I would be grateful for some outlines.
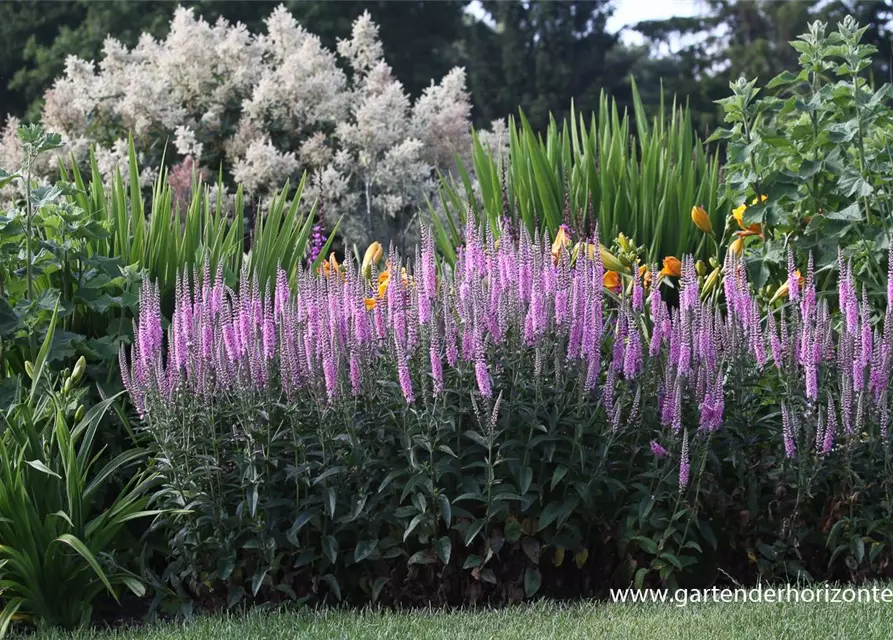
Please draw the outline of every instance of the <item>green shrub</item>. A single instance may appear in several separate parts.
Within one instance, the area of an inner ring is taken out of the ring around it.
[[[59,137],[33,125],[19,129],[28,152],[24,165],[14,173],[0,173],[0,187],[16,180],[31,186],[28,199],[0,216],[0,327],[6,376],[24,374],[24,362],[37,356],[35,336],[44,336],[53,307],[58,301],[60,325],[48,361],[59,363],[82,354],[88,358],[91,377],[104,384],[116,385],[116,358],[121,343],[130,341],[131,322],[142,279],[147,276],[160,283],[162,298],[168,306],[173,304],[176,274],[183,269],[195,270],[206,258],[214,269],[221,265],[230,283],[237,279],[243,266],[265,286],[280,266],[292,275],[306,255],[315,213],[315,205],[305,214],[302,209],[305,180],[293,191],[288,185],[273,194],[256,216],[250,246],[246,254],[245,221],[247,213],[240,189],[228,206],[194,175],[190,196],[182,211],[164,170],[160,174],[148,198],[141,189],[139,167],[131,144],[128,177],[117,174],[107,189],[93,157],[86,177],[75,164],[61,168],[63,180],[53,185],[35,186],[29,168],[40,154],[63,144]],[[330,247],[334,233],[324,248]]]
[[[785,71],[761,89],[743,78],[731,84],[732,96],[721,101],[729,127],[716,132],[711,139],[728,141],[728,160],[723,172],[728,194],[737,203],[753,203],[742,212],[741,228],[759,225],[758,232],[745,239],[748,265],[754,283],[761,287],[768,281],[778,282],[786,268],[786,247],[794,247],[802,263],[810,252],[814,256],[825,290],[833,285],[832,272],[840,247],[846,260],[852,260],[857,274],[868,284],[872,297],[883,295],[885,253],[890,244],[890,218],[893,211],[893,158],[890,140],[893,130],[892,87],[888,84],[874,88],[864,76],[876,48],[859,43],[865,31],[849,16],[829,35],[825,24],[817,21],[791,45],[799,52],[800,71]],[[756,203],[757,195],[769,196],[764,202]],[[765,92],[776,89],[774,96]]]
[[[108,398],[84,412],[84,390],[77,387],[87,365],[82,357],[72,372],[65,371],[60,377],[50,374],[46,366],[55,328],[55,313],[35,363],[26,365],[33,380],[27,388],[20,378],[13,403],[3,410],[3,426],[0,435],[0,604],[0,638],[13,620],[71,628],[90,622],[93,602],[105,592],[116,599],[122,586],[140,596],[146,591],[140,579],[123,565],[135,559],[120,535],[127,521],[159,514],[147,509],[155,476],[132,468],[145,463],[145,450],[130,449],[103,464],[95,443],[98,427],[117,396]],[[108,494],[108,484],[122,472],[131,475],[119,492]]]
[[[432,239],[425,240],[414,270],[393,252],[381,273],[373,251],[364,264],[300,274],[292,288],[283,275],[267,294],[246,278],[231,292],[211,272],[183,287],[165,339],[155,291],[144,290],[134,349],[122,370],[166,485],[160,503],[171,511],[158,528],[167,535],[171,557],[161,573],[182,598],[209,607],[275,600],[422,603],[509,601],[527,596],[605,593],[607,586],[708,585],[728,575],[740,582],[879,576],[889,567],[893,538],[887,386],[893,361],[893,305],[880,333],[866,305],[860,312],[853,275],[842,293],[849,314],[842,328],[832,324],[827,301],[817,300],[814,271],[800,287],[794,273],[785,312],[763,321],[741,263],[729,256],[722,288],[710,288],[689,256],[682,261],[678,309],[668,307],[657,291],[676,276],[635,278],[630,289],[602,290],[604,268],[597,251],[571,251],[507,233],[480,237],[470,220],[457,267],[437,272]],[[724,314],[716,304],[722,290],[728,303]]]

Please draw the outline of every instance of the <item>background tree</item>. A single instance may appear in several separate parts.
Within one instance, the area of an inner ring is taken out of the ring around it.
[[[469,26],[466,54],[469,65],[469,82],[474,100],[476,121],[482,122],[523,111],[535,127],[545,127],[550,111],[558,117],[569,108],[572,99],[579,109],[593,109],[597,104],[599,93],[604,87],[623,103],[629,96],[628,69],[629,55],[611,55],[621,48],[617,35],[607,32],[606,25],[613,6],[610,0],[554,2],[531,0],[523,2],[482,1],[484,16]]]
[[[304,0],[236,0],[225,2],[210,0],[176,2],[161,0],[134,2],[128,0],[52,2],[43,3],[9,0],[0,3],[0,84],[6,96],[0,108],[0,119],[8,113],[33,119],[39,115],[43,93],[63,71],[66,57],[72,55],[87,59],[100,60],[104,40],[110,34],[127,46],[134,47],[143,31],[161,39],[167,35],[171,18],[178,4],[193,8],[210,23],[222,16],[231,22],[242,22],[253,32],[262,31],[264,19],[278,6],[284,4],[307,30],[320,36],[324,46],[334,50],[337,39],[349,37],[352,23],[367,9],[378,26],[395,74],[414,98],[420,95],[433,79],[442,77],[454,66],[461,63],[457,43],[461,40],[466,0],[404,2],[366,1],[313,2]]]

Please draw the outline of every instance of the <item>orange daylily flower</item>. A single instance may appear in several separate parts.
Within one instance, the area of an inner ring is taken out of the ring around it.
[[[377,302],[375,298],[366,297],[365,299],[364,297],[364,302],[366,310],[371,310],[375,308],[377,304]]]
[[[738,256],[742,255],[744,246],[744,237],[740,236],[730,244],[729,250],[734,254]]]
[[[681,277],[681,261],[677,258],[673,256],[666,256],[663,261],[663,267],[660,272],[660,275],[665,276]]]
[[[620,286],[621,281],[620,274],[614,271],[609,271],[604,272],[603,281],[603,286],[609,290],[616,291]]]
[[[647,290],[650,286],[652,279],[652,271],[645,265],[639,266],[638,272],[642,280],[643,288]]]

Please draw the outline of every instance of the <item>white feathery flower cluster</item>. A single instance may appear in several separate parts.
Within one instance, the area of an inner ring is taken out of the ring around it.
[[[259,197],[308,171],[308,194],[322,197],[324,215],[330,224],[339,219],[347,242],[367,242],[372,220],[411,218],[434,190],[434,170],[452,170],[456,154],[467,160],[470,156],[470,102],[464,70],[456,68],[413,102],[386,62],[377,27],[367,11],[354,22],[350,38],[338,41],[336,51],[327,50],[318,37],[302,28],[282,5],[266,17],[264,34],[251,34],[245,26],[221,19],[212,25],[186,7],[175,10],[168,35],[159,41],[145,33],[131,49],[113,38],[107,39],[99,62],[68,58],[64,72],[48,91],[42,116],[45,129],[61,133],[67,145],[59,152],[83,162],[94,144],[99,168],[108,180],[128,167],[127,138],[132,134],[141,166],[157,166],[165,149],[170,165],[185,161],[205,164],[211,176],[221,167],[252,196]],[[0,138],[0,166],[9,167],[16,149],[15,122],[10,119]],[[51,173],[58,157],[47,159],[46,170]],[[153,174],[145,171],[142,180],[150,180]]]

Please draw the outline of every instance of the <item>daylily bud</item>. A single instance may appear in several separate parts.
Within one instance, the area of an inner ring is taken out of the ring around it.
[[[693,222],[699,229],[705,233],[712,234],[713,231],[711,222],[708,214],[705,209],[699,206],[693,206],[691,212],[691,217]]]
[[[696,271],[699,276],[703,277],[707,272],[707,266],[704,262],[699,260],[696,264]]]
[[[621,232],[617,237],[617,245],[625,252],[630,252],[633,248],[631,241]]]
[[[702,292],[702,298],[705,297],[715,289],[720,280],[721,272],[722,271],[721,267],[716,267],[706,279]]]
[[[378,242],[373,242],[367,249],[364,255],[362,266],[363,275],[367,278],[371,277],[371,272],[372,266],[378,263],[382,257],[383,253],[383,246]]]
[[[34,373],[34,366],[32,362],[30,361],[26,361],[24,367],[25,365],[25,369],[26,373],[29,377],[29,378],[33,379]]]
[[[781,298],[787,297],[789,293],[789,284],[786,280],[781,286],[779,286],[772,298],[770,300],[770,304]]]
[[[600,255],[602,263],[606,270],[621,272],[626,272],[627,270],[626,266],[603,245],[599,244]]]
[[[729,250],[734,254],[738,256],[742,255],[744,246],[744,237],[739,237],[730,244]]]
[[[82,404],[78,406],[78,407],[75,414],[75,421],[78,422],[82,419],[85,413],[85,406]]]
[[[86,365],[86,358],[82,355],[78,360],[74,368],[72,375],[73,382],[76,383],[80,381],[85,371]]]
[[[63,393],[68,394],[71,390],[72,382],[72,378],[70,377],[66,377],[63,384]]]

